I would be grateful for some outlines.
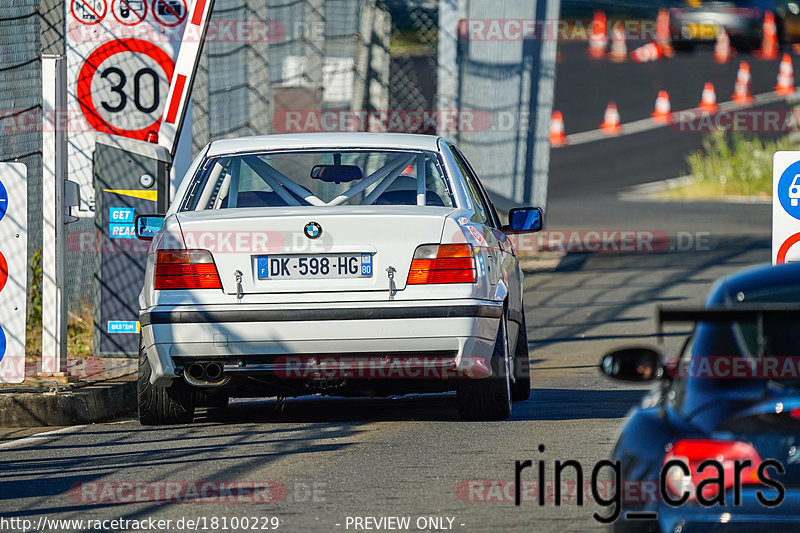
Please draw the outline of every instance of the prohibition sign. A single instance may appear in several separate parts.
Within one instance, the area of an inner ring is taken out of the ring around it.
[[[8,268],[7,261],[1,251],[0,253],[0,291],[2,291],[7,281],[8,277]]]
[[[188,13],[188,9],[186,0],[153,0],[152,5],[152,9],[153,15],[158,22],[167,27],[174,27],[180,25],[185,19]],[[171,23],[166,21],[160,17],[165,16],[175,17],[175,21]]]
[[[112,6],[111,10],[114,17],[120,24],[128,26],[134,26],[144,21],[146,17],[148,8],[146,0],[112,0]]]
[[[792,246],[800,241],[800,233],[795,233],[785,240],[778,250],[776,257],[776,264],[784,264],[785,262],[786,256],[789,250]]]
[[[101,132],[125,136],[131,138],[144,139],[149,131],[159,129],[161,120],[160,113],[153,123],[138,129],[127,129],[116,127],[108,122],[100,113],[93,99],[92,90],[92,81],[102,63],[114,55],[122,53],[137,53],[145,55],[157,63],[164,72],[168,84],[172,78],[174,67],[174,62],[167,53],[153,43],[135,38],[125,38],[106,43],[97,48],[87,57],[78,74],[77,87],[77,98],[82,111],[88,123],[96,130]]]
[[[83,24],[90,25],[94,25],[100,23],[106,15],[108,7],[106,0],[71,0],[71,11],[74,19]],[[76,4],[78,5],[81,15],[80,17],[76,11]],[[102,5],[102,10],[98,9],[98,5]]]

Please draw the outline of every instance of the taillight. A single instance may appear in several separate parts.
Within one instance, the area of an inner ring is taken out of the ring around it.
[[[666,487],[673,495],[679,497],[688,494],[689,502],[697,499],[696,487],[704,479],[720,477],[716,466],[708,465],[702,472],[698,472],[699,465],[705,460],[712,460],[722,465],[724,473],[724,490],[735,485],[735,463],[742,465],[749,459],[750,466],[739,468],[741,485],[759,483],[757,472],[762,461],[757,451],[748,443],[737,441],[723,441],[700,439],[678,440],[667,454],[664,461],[677,460],[683,462],[691,472],[688,477],[680,467],[672,467],[666,474]],[[704,485],[702,496],[708,500],[717,496],[718,486],[715,482]]]
[[[221,283],[211,253],[206,250],[189,249],[191,250],[157,250],[154,277],[154,289],[159,290],[184,289],[221,289]]]
[[[415,252],[411,265],[407,284],[412,285],[417,284],[474,283],[476,279],[474,256],[472,244],[453,244],[437,245],[420,245]]]

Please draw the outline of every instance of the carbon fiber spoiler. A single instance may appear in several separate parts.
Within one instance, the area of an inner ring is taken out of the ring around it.
[[[782,318],[787,318],[800,320],[800,306],[793,304],[741,304],[734,307],[685,308],[664,308],[659,306],[657,314],[657,333],[659,337],[663,337],[663,323],[668,322],[714,322],[719,323],[753,321],[762,323],[765,316],[778,315]]]

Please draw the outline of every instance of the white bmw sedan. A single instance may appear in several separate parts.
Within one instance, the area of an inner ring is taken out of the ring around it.
[[[513,209],[504,226],[470,164],[452,141],[436,136],[396,134],[331,134],[281,135],[221,140],[208,145],[191,166],[165,216],[139,215],[135,223],[138,238],[152,239],[140,301],[141,335],[137,410],[142,424],[190,423],[196,406],[225,406],[230,397],[286,397],[310,394],[382,396],[418,392],[456,391],[462,419],[507,419],[513,402],[529,398],[530,390],[529,361],[522,297],[523,278],[509,235],[542,229],[542,210],[533,207]]]

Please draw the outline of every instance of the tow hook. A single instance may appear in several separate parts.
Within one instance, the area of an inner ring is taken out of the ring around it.
[[[394,277],[396,270],[393,266],[389,265],[386,269],[389,285],[389,300],[393,300],[395,295],[396,289],[394,282]]]
[[[240,270],[236,270],[234,274],[235,278],[236,286],[236,294],[237,300],[241,300],[243,293],[242,284],[243,274]]]

